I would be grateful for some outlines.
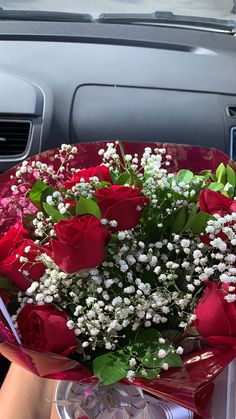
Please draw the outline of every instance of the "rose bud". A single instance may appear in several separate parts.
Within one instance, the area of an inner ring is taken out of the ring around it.
[[[200,191],[199,198],[199,200],[200,210],[206,212],[211,215],[218,214],[222,216],[234,212],[236,212],[236,202],[229,198],[217,192],[213,191],[209,189],[207,189]]]
[[[51,238],[48,248],[45,249],[47,253],[56,264],[66,273],[73,273],[85,269],[97,267],[103,262],[105,253],[105,247],[110,239],[110,235],[97,217],[90,215],[83,215],[60,221],[53,227],[58,240]]]
[[[31,240],[26,238],[28,233],[20,223],[15,226],[10,228],[6,234],[0,239],[0,274],[10,279],[16,286],[22,290],[26,290],[30,285],[31,282],[39,279],[44,274],[45,268],[44,264],[36,262],[34,258],[38,255],[39,247]],[[21,262],[21,257],[27,258],[28,262]],[[27,272],[28,275],[24,275],[23,271]],[[29,251],[27,252],[24,250],[28,247]]]
[[[74,331],[69,329],[66,324],[68,320],[67,315],[64,311],[59,310],[51,304],[35,306],[31,304],[26,304],[17,316],[17,322],[23,345],[31,349],[44,352],[50,352],[62,355],[67,355],[73,350],[76,345],[76,337]]]
[[[83,169],[76,172],[72,178],[64,183],[64,186],[68,189],[73,189],[71,188],[82,180],[80,179],[84,179],[85,182],[90,182],[90,178],[93,177],[97,177],[99,181],[105,181],[112,184],[112,180],[110,175],[109,170],[106,166],[102,165],[98,165],[100,166],[91,167],[87,169]]]
[[[141,195],[141,188],[134,188],[126,186],[112,185],[113,186],[101,188],[96,191],[95,196],[98,202],[100,208],[102,212],[102,217],[110,221],[114,220],[117,222],[117,226],[112,228],[112,231],[118,231],[130,229],[136,227],[140,220],[142,213],[143,208],[147,205],[149,201],[147,197]]]
[[[205,338],[213,336],[236,336],[236,303],[234,302],[228,303],[225,298],[226,292],[225,287],[220,287],[214,282],[208,281],[206,288],[200,301],[196,307],[195,312],[197,318],[195,322],[195,326],[200,334]]]

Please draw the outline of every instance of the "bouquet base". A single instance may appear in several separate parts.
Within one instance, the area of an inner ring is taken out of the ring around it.
[[[57,387],[56,395],[57,411],[60,419],[128,419],[132,418],[139,419],[193,419],[193,412],[173,403],[164,401],[150,396],[146,394],[139,388],[135,386],[118,383],[107,386],[99,386],[83,385],[73,382],[60,381]]]

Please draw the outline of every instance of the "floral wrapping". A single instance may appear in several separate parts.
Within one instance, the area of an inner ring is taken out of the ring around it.
[[[180,405],[204,417],[210,417],[207,410],[207,405],[214,386],[213,382],[215,377],[221,372],[236,355],[236,342],[234,338],[216,340],[217,336],[211,338],[217,345],[212,348],[204,349],[182,356],[185,365],[181,368],[171,368],[167,371],[162,371],[159,378],[151,379],[140,378],[134,380],[133,384],[143,389],[146,393]],[[10,325],[7,316],[3,314],[0,324],[0,333],[1,337],[0,350],[1,354],[11,361],[16,363],[41,377],[62,380],[75,381],[96,385],[97,378],[83,365],[67,357],[63,351],[58,355],[47,352],[41,352],[27,348],[20,343],[16,341],[17,337],[14,333],[14,327]],[[171,166],[172,172],[184,168],[191,168],[195,173],[207,168],[215,171],[219,164],[228,162],[228,157],[221,152],[214,149],[165,144],[166,151],[173,156]],[[2,235],[12,223],[12,218],[21,221],[23,212],[26,215],[32,211],[30,204],[24,196],[16,196],[23,210],[15,212],[13,204],[8,212],[8,208],[12,202],[12,192],[11,187],[15,181],[9,179],[12,169],[0,176],[1,191],[0,208],[1,216],[0,231]],[[97,144],[91,143],[77,145],[78,151],[73,163],[75,168],[82,168],[99,164],[98,150],[106,144],[101,143]],[[49,163],[54,163],[56,150],[51,150],[29,159]],[[140,155],[146,146],[153,146],[153,144],[123,143],[128,153],[136,152]],[[29,183],[34,180],[29,177]],[[122,381],[129,384],[127,380]],[[3,301],[2,310],[4,311]]]

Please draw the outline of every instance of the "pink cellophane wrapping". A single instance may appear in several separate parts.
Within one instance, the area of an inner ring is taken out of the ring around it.
[[[202,350],[183,357],[184,368],[173,368],[162,373],[160,378],[151,380],[143,379],[135,380],[134,384],[139,386],[148,393],[176,403],[188,409],[192,410],[197,414],[204,417],[209,417],[206,411],[206,407],[213,389],[213,381],[216,377],[236,355],[236,343],[230,341],[227,345],[217,346],[211,349]],[[37,375],[41,377],[62,380],[90,382],[96,382],[96,379],[89,370],[76,361],[54,354],[34,351],[17,344],[12,333],[0,319],[0,353],[12,362],[16,363]],[[185,168],[198,172],[205,169],[215,170],[221,162],[226,164],[229,159],[224,153],[212,148],[202,148],[183,145],[156,143],[123,143],[126,153],[130,154],[137,153],[141,155],[145,147],[165,147],[167,151],[173,158],[170,170],[175,171]],[[105,143],[99,143],[77,144],[78,152],[72,166],[80,169],[100,164],[101,160],[97,150],[105,147]],[[6,200],[12,196],[11,186],[15,180],[10,181],[10,176],[14,169],[8,171],[0,176],[0,208],[6,216]],[[38,160],[56,165],[55,158],[56,150],[50,150],[26,160]],[[4,229],[9,228],[10,224],[14,224],[11,213],[5,224],[0,225],[0,234],[4,233]],[[21,215],[16,214],[16,219]],[[34,180],[32,177],[32,185]]]

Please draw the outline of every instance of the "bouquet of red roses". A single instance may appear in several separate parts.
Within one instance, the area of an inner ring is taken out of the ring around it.
[[[43,377],[71,380],[108,386],[121,381],[132,383],[155,395],[178,403],[200,414],[204,414],[205,397],[200,389],[211,388],[212,379],[236,356],[236,252],[236,204],[235,197],[236,179],[235,168],[223,153],[208,149],[192,149],[186,146],[167,146],[109,143],[97,145],[62,145],[60,150],[45,153],[29,159],[1,177],[0,280],[2,315],[0,322],[0,353]]]

